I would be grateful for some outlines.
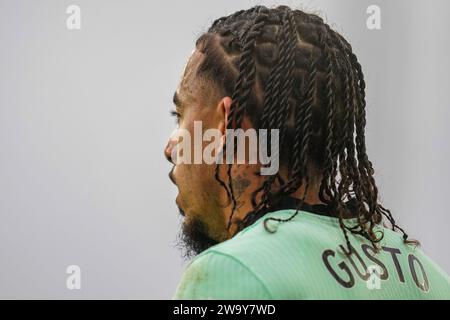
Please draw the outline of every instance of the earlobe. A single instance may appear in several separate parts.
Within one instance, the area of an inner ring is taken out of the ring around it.
[[[219,105],[220,113],[223,120],[224,121],[221,121],[219,128],[223,135],[224,134],[228,124],[228,115],[229,115],[232,102],[232,100],[228,95],[220,100]]]
[[[225,111],[226,116],[226,120],[228,119],[228,115],[229,115],[232,102],[232,99],[231,98],[227,96],[228,97],[224,97],[223,100]]]

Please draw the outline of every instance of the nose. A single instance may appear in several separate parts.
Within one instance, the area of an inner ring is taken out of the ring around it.
[[[171,140],[169,140],[164,150],[164,154],[166,158],[169,162],[173,163],[171,153],[172,155],[173,144],[172,146]]]
[[[177,142],[176,134],[176,130],[174,130],[174,131],[171,135],[164,150],[164,154],[167,160],[173,164],[175,164],[174,161],[174,159],[172,157],[173,152]]]

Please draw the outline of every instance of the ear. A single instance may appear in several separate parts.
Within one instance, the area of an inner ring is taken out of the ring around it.
[[[219,102],[217,106],[217,111],[221,120],[220,121],[219,125],[219,129],[224,136],[225,134],[228,122],[228,115],[229,115],[232,102],[232,99],[228,96],[224,96]]]

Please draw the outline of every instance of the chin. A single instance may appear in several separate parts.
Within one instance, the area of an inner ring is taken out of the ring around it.
[[[201,219],[197,218],[193,218],[191,219],[187,218],[183,221],[178,240],[178,245],[182,250],[184,257],[189,258],[195,256],[207,249],[219,243],[219,242],[213,239],[209,234],[208,229]]]

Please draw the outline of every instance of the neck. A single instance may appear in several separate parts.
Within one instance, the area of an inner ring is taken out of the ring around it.
[[[263,176],[262,179],[250,181],[246,179],[241,175],[237,175],[233,181],[233,189],[236,201],[236,207],[231,220],[231,225],[228,231],[228,237],[231,238],[238,230],[239,225],[244,219],[249,212],[253,211],[252,201],[253,192],[261,186],[265,178]],[[305,198],[304,202],[312,205],[319,204],[324,204],[319,198],[319,188],[320,184],[316,183],[310,183]],[[296,191],[289,195],[291,197],[301,199],[304,197],[305,189],[305,184],[302,184]],[[224,215],[226,225],[228,225],[231,212],[231,205],[225,208]],[[256,199],[256,203],[261,202],[261,193],[259,193]],[[275,190],[280,186],[275,184],[274,186]]]

